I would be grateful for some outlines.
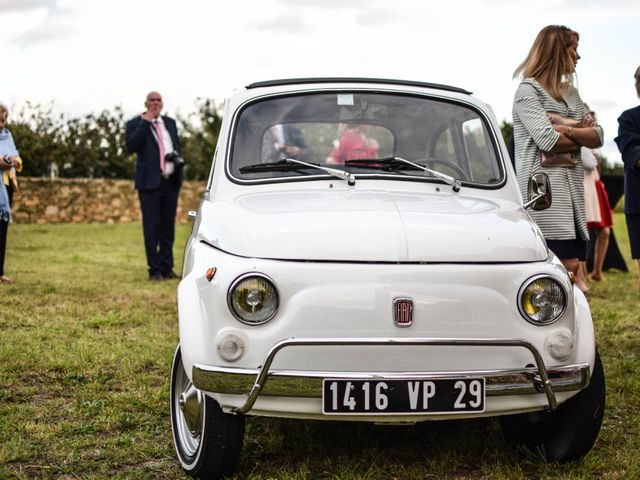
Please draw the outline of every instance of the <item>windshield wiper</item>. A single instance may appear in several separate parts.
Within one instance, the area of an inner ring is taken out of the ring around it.
[[[298,169],[302,166],[308,168],[314,168],[346,181],[351,186],[355,185],[355,176],[350,173],[343,170],[328,167],[324,167],[317,164],[309,163],[290,158],[287,158],[279,161],[264,163],[258,163],[239,168],[240,173],[245,173],[265,171],[288,171]]]
[[[394,166],[407,165],[419,170],[422,170],[429,173],[439,179],[452,186],[454,192],[458,192],[462,185],[461,180],[455,178],[449,175],[431,169],[419,164],[400,157],[387,157],[383,158],[373,158],[361,159],[345,160],[345,166],[364,167],[375,168],[379,166],[393,167]]]

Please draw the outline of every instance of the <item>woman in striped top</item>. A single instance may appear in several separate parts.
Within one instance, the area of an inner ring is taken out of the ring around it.
[[[572,81],[579,56],[577,52],[579,35],[567,27],[554,25],[546,27],[539,32],[528,55],[514,73],[514,78],[523,78],[514,97],[513,116],[516,173],[523,198],[527,199],[528,181],[532,174],[543,172],[549,176],[553,198],[551,207],[547,210],[530,212],[531,217],[539,227],[549,247],[560,259],[568,271],[578,274],[579,260],[584,260],[586,253],[586,243],[589,237],[586,222],[583,179],[584,171],[580,158],[580,146],[592,148],[601,147],[603,140],[603,131],[588,114],[588,111]],[[569,166],[542,166],[541,159],[543,153],[547,156],[551,154],[571,154],[576,164]],[[586,284],[579,282],[578,286],[586,292]]]

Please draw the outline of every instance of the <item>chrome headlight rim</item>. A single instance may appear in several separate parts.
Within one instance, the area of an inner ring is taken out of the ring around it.
[[[518,293],[517,302],[519,312],[524,319],[531,324],[537,326],[545,326],[550,325],[558,321],[564,314],[567,308],[569,300],[569,295],[565,285],[557,278],[549,274],[539,274],[528,278],[521,286]],[[528,315],[523,309],[522,300],[525,290],[534,282],[541,279],[546,279],[550,280],[559,286],[564,296],[564,303],[560,312],[552,319],[544,321],[535,320]]]
[[[227,305],[229,310],[236,320],[248,326],[258,326],[263,325],[273,319],[278,312],[280,295],[275,282],[272,278],[265,274],[257,272],[248,272],[241,275],[234,280],[229,287],[227,293]],[[272,313],[265,319],[258,321],[250,321],[245,319],[237,313],[233,306],[233,293],[238,285],[249,278],[253,278],[256,277],[267,281],[274,290],[276,299],[276,305]]]

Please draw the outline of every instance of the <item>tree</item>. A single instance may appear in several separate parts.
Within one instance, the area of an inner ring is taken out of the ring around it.
[[[57,162],[64,155],[64,148],[59,141],[61,125],[65,120],[62,115],[56,123],[52,117],[51,108],[44,110],[40,105],[27,102],[26,106],[21,109],[17,114],[10,117],[11,123],[9,127],[24,163],[23,175],[30,176],[43,176],[48,174],[49,164]]]
[[[505,143],[507,146],[509,143],[510,139],[513,132],[513,124],[504,119],[500,125],[501,132]]]
[[[185,161],[185,178],[191,180],[204,180],[208,177],[220,130],[222,119],[213,100],[199,98],[196,102],[198,106],[197,112],[189,115],[185,118],[178,116],[178,121],[180,125],[180,140],[182,149],[181,153]]]
[[[133,178],[135,167],[135,155],[127,153],[125,143],[125,121],[121,107],[115,107],[112,111],[104,110],[98,115],[91,113],[82,117],[68,118],[63,114],[54,117],[51,105],[46,107],[28,102],[15,116],[10,116],[10,128],[24,162],[24,176],[48,176],[53,165],[60,177],[111,178]],[[197,99],[198,110],[184,118],[178,118],[180,125],[181,154],[186,161],[185,179],[202,180],[207,178],[215,149],[222,120],[212,99]]]

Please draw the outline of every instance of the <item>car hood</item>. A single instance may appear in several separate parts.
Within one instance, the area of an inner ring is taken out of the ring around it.
[[[228,201],[202,202],[199,237],[220,249],[239,256],[274,259],[365,262],[515,262],[540,261],[547,258],[546,245],[540,234],[520,205],[503,201],[501,205],[489,200],[462,193],[402,193],[376,190],[348,190],[329,189],[320,191],[278,191],[239,195]]]

